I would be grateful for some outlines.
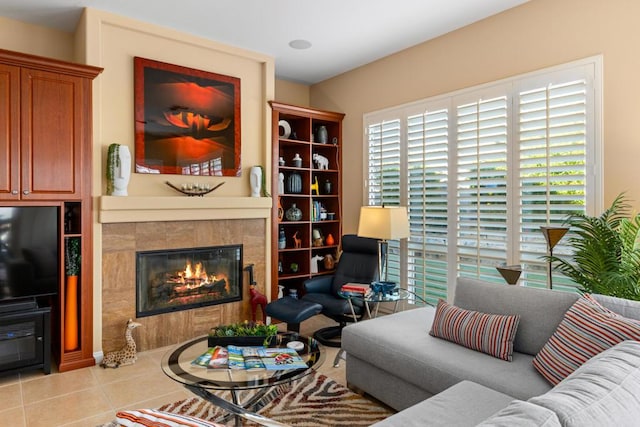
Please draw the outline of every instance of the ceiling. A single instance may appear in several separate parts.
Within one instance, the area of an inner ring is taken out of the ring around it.
[[[272,56],[275,60],[276,78],[307,84],[313,84],[452,31],[521,4],[529,0],[276,0],[69,0],[0,0],[0,16],[66,31],[73,32],[84,7],[89,7],[174,29],[219,42]],[[300,50],[288,46],[292,40],[305,40],[311,43],[311,48]]]

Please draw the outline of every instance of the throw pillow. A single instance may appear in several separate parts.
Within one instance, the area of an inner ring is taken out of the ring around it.
[[[213,423],[194,417],[150,409],[140,409],[138,410],[119,411],[116,415],[116,419],[119,425],[127,427],[181,427],[185,426],[194,427],[223,427],[223,424]]]
[[[543,348],[533,359],[533,364],[537,371],[552,384],[556,385],[592,357],[613,346],[625,340],[640,340],[640,321],[629,319],[611,311],[600,304],[590,295],[586,294],[577,300],[569,309],[553,334]]]
[[[520,315],[506,315],[488,314],[464,309],[451,305],[440,298],[437,306],[431,330],[430,335],[447,340],[507,361],[512,361],[513,343],[520,318]]]

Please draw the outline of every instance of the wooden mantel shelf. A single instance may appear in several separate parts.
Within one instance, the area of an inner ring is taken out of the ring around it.
[[[207,197],[165,196],[100,196],[99,201],[99,223],[108,223],[203,220],[269,218],[272,206],[272,198],[266,197],[219,197],[211,196]]]

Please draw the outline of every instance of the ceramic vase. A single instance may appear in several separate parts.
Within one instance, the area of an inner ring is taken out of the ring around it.
[[[297,207],[295,203],[286,211],[285,215],[288,221],[300,221],[302,218],[302,214],[301,210]]]
[[[128,194],[127,188],[130,180],[131,170],[131,154],[128,146],[119,145],[115,154],[117,158],[114,165],[112,166],[114,171],[113,176],[113,191],[111,195],[116,196],[127,196]]]
[[[286,188],[287,193],[298,194],[302,192],[302,179],[300,174],[294,172],[287,177]]]
[[[78,276],[66,276],[64,323],[64,351],[70,351],[75,350],[78,346],[78,305],[77,301],[78,289]]]
[[[318,143],[325,144],[328,142],[328,132],[326,127],[322,125],[318,127],[317,132],[317,138],[316,142]]]

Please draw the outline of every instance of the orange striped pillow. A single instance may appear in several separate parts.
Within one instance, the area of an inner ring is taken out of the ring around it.
[[[553,385],[557,384],[592,357],[622,341],[629,340],[640,341],[640,321],[627,318],[611,311],[603,306],[590,295],[585,294],[574,303],[569,309],[553,334],[538,354],[533,358],[533,366]]]
[[[488,314],[464,309],[451,305],[441,299],[438,303],[430,335],[447,340],[507,361],[512,361],[513,344],[520,319],[520,315],[508,315]]]

